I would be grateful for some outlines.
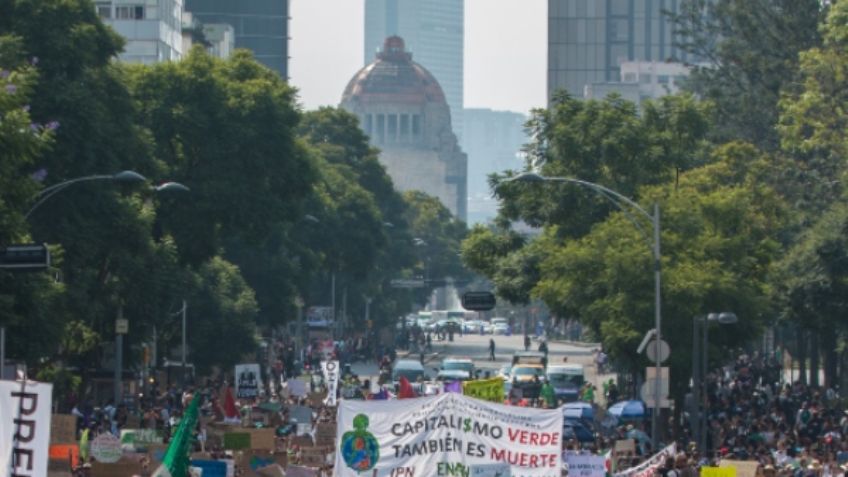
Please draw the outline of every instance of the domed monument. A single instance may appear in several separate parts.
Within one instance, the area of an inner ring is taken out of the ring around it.
[[[373,145],[381,150],[380,158],[399,191],[418,190],[436,197],[459,219],[466,221],[467,157],[460,149],[456,137],[452,131],[450,110],[439,82],[422,66],[412,61],[412,54],[406,51],[403,39],[393,35],[385,40],[383,50],[377,53],[376,60],[356,73],[348,84],[343,94],[341,107],[357,116],[363,129]]]

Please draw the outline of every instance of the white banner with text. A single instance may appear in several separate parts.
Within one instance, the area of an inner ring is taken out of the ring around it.
[[[476,399],[456,393],[446,393],[435,396],[385,401],[365,401],[341,400],[339,404],[335,470],[335,477],[419,477],[465,475],[496,475],[516,477],[560,477],[561,457],[561,438],[563,419],[561,410],[512,407]]]
[[[52,384],[30,381],[0,381],[0,470],[0,475],[27,477],[46,477],[48,468],[51,418]]]

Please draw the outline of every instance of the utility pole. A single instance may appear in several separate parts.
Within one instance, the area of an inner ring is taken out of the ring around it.
[[[185,299],[183,299],[182,304],[182,346],[181,350],[182,372],[182,380],[181,385],[185,385],[186,381],[187,353],[186,321],[187,315],[187,303]]]
[[[122,401],[123,382],[122,381],[123,335],[127,333],[128,329],[128,324],[127,320],[123,318],[123,307],[119,305],[115,326],[115,355],[114,378],[114,405],[118,406]]]

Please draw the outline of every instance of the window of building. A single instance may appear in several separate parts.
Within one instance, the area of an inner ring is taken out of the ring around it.
[[[388,114],[388,130],[387,132],[389,142],[395,142],[397,139],[398,123],[398,119],[396,114]]]
[[[623,82],[628,83],[633,83],[637,82],[636,74],[631,72],[632,73],[625,73],[624,75]]]
[[[652,76],[649,74],[642,74],[641,73],[640,78],[641,83],[646,84],[648,84],[652,82]]]
[[[122,5],[115,7],[115,18],[120,19],[139,20],[144,19],[144,5]]]
[[[95,5],[97,14],[100,18],[105,19],[111,19],[112,15],[111,11],[112,7],[110,2],[97,2]]]
[[[365,131],[368,136],[371,137],[373,132],[373,115],[369,114],[367,114],[364,118]]]
[[[416,114],[412,116],[412,132],[413,136],[417,136],[421,134],[421,132],[420,115]]]
[[[667,75],[658,75],[658,79],[657,80],[659,84],[668,84],[669,82],[669,76]]]
[[[400,117],[400,134],[401,140],[407,140],[409,133],[409,114],[402,114]]]
[[[377,143],[384,143],[385,139],[385,116],[382,114],[378,114],[377,117],[377,125],[376,123],[377,131],[376,129],[377,135]]]

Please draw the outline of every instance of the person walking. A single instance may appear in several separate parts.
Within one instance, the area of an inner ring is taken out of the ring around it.
[[[495,342],[493,338],[490,338],[489,347],[490,357],[490,361],[495,361]]]
[[[524,347],[525,351],[529,351],[530,346],[531,344],[531,340],[529,335],[527,334],[525,334],[524,339]]]

